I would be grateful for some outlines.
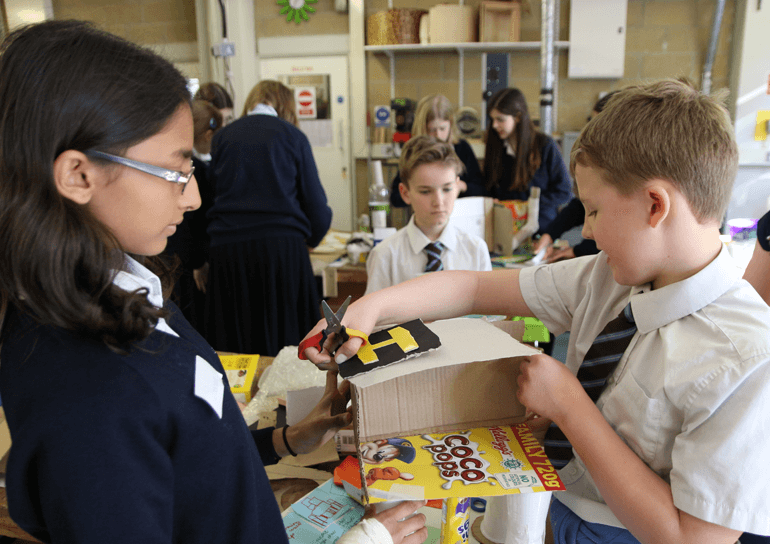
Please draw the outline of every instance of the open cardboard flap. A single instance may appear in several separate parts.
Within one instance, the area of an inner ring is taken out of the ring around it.
[[[524,327],[511,321],[491,323],[478,319],[459,318],[431,323],[427,326],[441,339],[441,347],[416,357],[357,376],[350,380],[354,407],[354,426],[363,487],[354,498],[363,502],[379,502],[389,500],[477,496],[564,489],[540,444],[524,421],[526,411],[516,398],[520,358],[540,352],[516,340],[510,333],[522,334]]]

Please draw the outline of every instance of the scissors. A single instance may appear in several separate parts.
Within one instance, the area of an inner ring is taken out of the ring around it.
[[[340,323],[343,317],[351,300],[351,296],[348,296],[344,303],[340,306],[335,314],[326,302],[322,300],[322,308],[324,316],[327,322],[327,327],[318,333],[300,343],[299,348],[299,358],[303,360],[308,358],[303,354],[307,348],[314,347],[321,352],[326,341],[330,335],[334,333],[338,336],[334,344],[328,351],[333,355],[336,350],[352,336],[361,338],[365,345],[368,341],[367,335],[360,331],[347,328]]]

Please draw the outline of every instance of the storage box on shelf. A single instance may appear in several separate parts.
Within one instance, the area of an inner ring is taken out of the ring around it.
[[[522,4],[517,1],[483,1],[480,6],[479,19],[479,25],[480,41],[485,42],[516,42],[520,41],[520,31]]]

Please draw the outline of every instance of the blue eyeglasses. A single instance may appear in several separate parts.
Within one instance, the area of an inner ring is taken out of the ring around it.
[[[86,155],[102,159],[120,164],[166,180],[178,184],[182,184],[182,194],[187,184],[192,177],[195,169],[191,162],[191,169],[187,174],[177,171],[169,170],[156,166],[126,158],[94,150],[85,152]]]

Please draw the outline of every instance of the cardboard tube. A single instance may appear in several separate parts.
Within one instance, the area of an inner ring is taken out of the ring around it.
[[[491,497],[487,498],[486,511],[480,527],[482,535],[489,540],[501,544],[543,544],[545,537],[545,526],[552,492],[537,492]]]

